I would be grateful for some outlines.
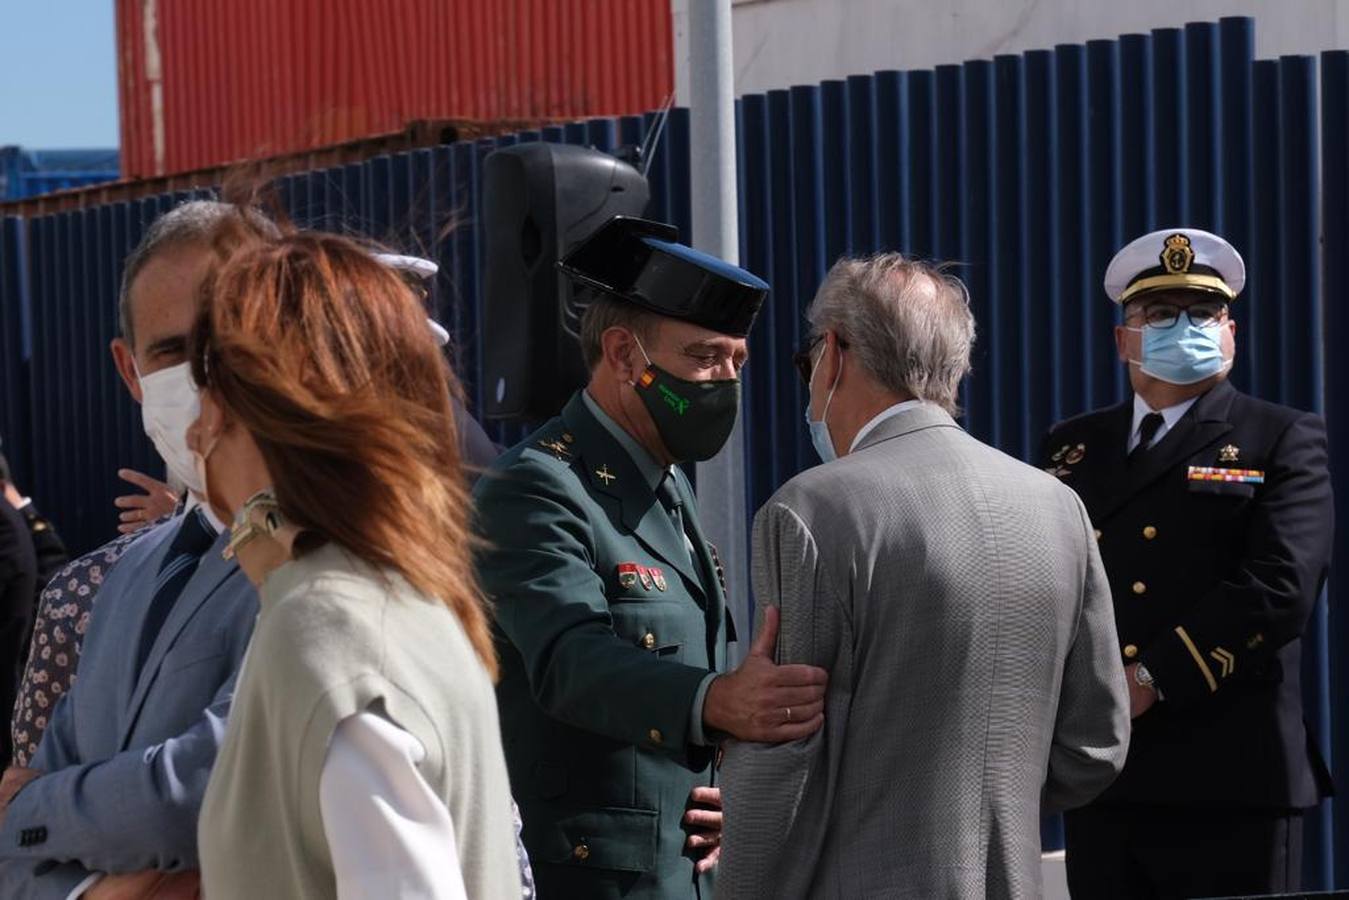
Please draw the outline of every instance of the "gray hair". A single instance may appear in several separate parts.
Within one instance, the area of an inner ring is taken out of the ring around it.
[[[240,206],[220,201],[203,199],[186,201],[163,214],[151,224],[136,247],[126,259],[119,294],[119,322],[121,335],[131,346],[135,347],[135,340],[130,301],[130,290],[135,280],[148,263],[162,252],[192,244],[209,245],[216,232],[229,217],[240,212]],[[258,210],[247,210],[249,224],[268,234],[278,234],[277,227]]]
[[[586,368],[592,371],[603,357],[602,336],[609,329],[615,327],[627,328],[646,344],[652,343],[659,326],[660,316],[628,302],[608,295],[598,294],[587,306],[582,316],[580,332],[580,344]]]
[[[888,390],[939,405],[953,415],[958,414],[957,395],[962,378],[969,372],[975,325],[966,288],[960,280],[932,263],[908,259],[898,253],[885,253],[858,259],[842,259],[831,268],[806,313],[813,337],[834,329],[868,375]]]

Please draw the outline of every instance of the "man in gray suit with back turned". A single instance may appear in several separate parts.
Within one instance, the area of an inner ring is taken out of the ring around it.
[[[823,730],[802,741],[778,745],[729,743],[722,770],[725,818],[719,898],[1040,897],[1040,813],[1085,804],[1107,786],[1125,763],[1130,710],[1118,655],[1109,591],[1087,516],[1076,495],[1056,480],[971,438],[952,419],[959,384],[968,370],[975,326],[961,282],[929,265],[890,254],[836,264],[809,308],[811,346],[797,358],[810,395],[806,419],[824,464],[793,478],[757,515],[754,531],[754,590],[764,620],[778,620],[777,662],[818,665],[830,671]]]

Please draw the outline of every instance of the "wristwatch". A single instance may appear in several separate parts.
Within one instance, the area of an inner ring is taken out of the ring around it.
[[[278,501],[271,490],[263,490],[250,497],[239,510],[231,527],[230,540],[223,553],[224,559],[233,559],[240,548],[259,537],[273,535],[284,526],[285,520],[281,513]]]
[[[1134,676],[1135,682],[1138,686],[1156,691],[1154,679],[1149,670],[1141,663],[1135,667]]]

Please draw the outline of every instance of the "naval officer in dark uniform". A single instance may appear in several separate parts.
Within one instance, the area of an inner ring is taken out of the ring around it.
[[[1133,395],[1119,406],[1089,413],[1054,426],[1043,443],[1041,465],[1079,492],[1092,518],[1113,594],[1120,645],[1135,720],[1128,760],[1120,778],[1095,803],[1066,816],[1068,882],[1075,898],[1192,897],[1294,891],[1300,886],[1302,814],[1330,791],[1325,767],[1304,726],[1300,680],[1301,638],[1327,574],[1332,544],[1332,499],[1324,422],[1319,416],[1248,397],[1228,384],[1237,329],[1228,312],[1245,283],[1244,263],[1232,245],[1210,232],[1179,228],[1153,232],[1124,247],[1108,267],[1104,287],[1125,314],[1115,333],[1119,356],[1128,366]]]
[[[563,260],[562,270],[595,293],[583,319],[581,341],[591,380],[554,419],[498,460],[474,487],[481,533],[480,579],[496,609],[502,669],[498,692],[504,748],[541,899],[709,898],[720,837],[720,790],[715,785],[716,742],[725,735],[756,741],[794,740],[815,732],[822,725],[825,672],[815,667],[772,664],[774,621],[769,619],[742,667],[723,675],[730,625],[716,552],[703,535],[692,487],[675,463],[709,459],[724,445],[740,408],[739,370],[746,358],[746,338],[769,287],[743,270],[677,243],[674,228],[617,217]]]

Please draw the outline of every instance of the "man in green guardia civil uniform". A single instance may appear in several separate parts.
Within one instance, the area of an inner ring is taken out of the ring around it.
[[[709,459],[727,441],[740,405],[739,371],[747,356],[746,336],[767,293],[768,285],[746,271],[678,243],[674,228],[622,216],[609,221],[558,266],[593,295],[582,322],[581,344],[591,379],[558,416],[499,459],[474,488],[481,534],[480,579],[496,610],[501,669],[498,697],[507,761],[541,900],[654,898],[710,900],[720,839],[721,805],[714,764],[718,741],[729,736],[752,741],[796,740],[814,733],[822,725],[825,672],[809,666],[776,666],[772,658],[777,623],[767,618],[742,667],[725,674],[727,638],[734,639],[715,550],[704,537],[691,485],[675,463]]]

